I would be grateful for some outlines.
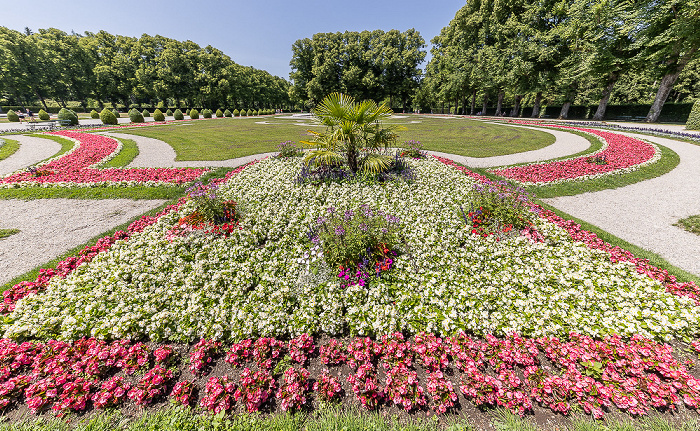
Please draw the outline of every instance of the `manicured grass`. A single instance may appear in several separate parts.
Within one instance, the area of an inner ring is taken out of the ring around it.
[[[0,148],[0,160],[4,160],[12,155],[19,149],[19,145],[18,141],[13,140],[9,139],[3,139],[4,143]]]
[[[120,139],[114,138],[121,142],[123,146],[120,152],[112,159],[102,166],[104,168],[117,167],[125,167],[135,159],[139,154],[139,150],[137,144],[133,140],[127,139]]]
[[[700,215],[694,215],[680,220],[676,223],[674,225],[682,228],[689,232],[694,233],[692,234],[700,235]]]
[[[0,239],[6,238],[19,232],[20,232],[19,229],[1,229],[0,227]]]
[[[33,187],[10,189],[0,189],[0,200],[5,199],[23,199],[27,200],[36,199],[54,199],[58,198],[79,199],[115,199],[119,198],[130,199],[172,199],[176,197],[181,196],[184,190],[182,187],[171,187],[167,186],[159,187],[134,186],[132,187],[87,187],[83,188],[75,187]]]
[[[299,122],[295,120],[278,118],[229,118],[131,129],[124,132],[164,140],[176,150],[178,160],[222,160],[260,153],[274,151],[277,144],[289,140],[295,142],[308,139],[307,130],[322,130],[324,129],[307,121]],[[401,131],[398,145],[405,140],[411,139],[421,141],[426,149],[473,157],[487,157],[539,149],[554,143],[554,137],[545,132],[485,123],[480,121],[421,117],[411,117],[407,119],[393,119],[388,123],[402,126],[406,129]],[[265,121],[271,124],[255,124],[261,121]]]

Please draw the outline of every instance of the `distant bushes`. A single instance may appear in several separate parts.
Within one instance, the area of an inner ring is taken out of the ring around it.
[[[240,113],[238,109],[235,109],[233,112],[233,116],[236,117],[240,116]]]
[[[212,118],[212,111],[208,109],[204,109],[202,112],[202,116],[205,118]]]
[[[7,113],[7,117],[8,121],[13,122],[19,122],[19,117],[15,111],[11,110],[10,109]]]
[[[76,113],[71,110],[64,108],[62,108],[59,112],[57,118],[60,120],[68,120],[70,121],[70,125],[77,125],[78,123],[78,118]]]
[[[217,118],[222,118],[224,115],[223,111],[220,110],[222,109],[217,109],[216,113],[215,113]]]
[[[689,115],[688,119],[686,123],[686,129],[691,130],[700,130],[700,98],[694,104]]]
[[[114,125],[118,124],[118,122],[117,118],[112,111],[111,111],[106,108],[104,108],[100,114],[99,116],[103,124],[110,125]]]
[[[189,115],[190,119],[199,119],[199,112],[195,109],[193,109],[189,111]]]
[[[184,116],[181,110],[180,109],[176,109],[173,114],[175,120],[183,120],[184,118]]]
[[[224,114],[224,117],[232,117],[233,114],[232,113],[229,109],[226,109],[223,114]]]
[[[131,122],[136,123],[141,123],[145,122],[143,114],[133,107],[129,112],[129,117]]]
[[[142,112],[142,116],[145,118],[147,118],[151,116],[148,110],[144,109]]]
[[[90,115],[92,119],[96,119],[100,118],[100,114],[95,110],[93,109],[90,113]],[[41,110],[39,114],[41,118]]]
[[[162,113],[160,109],[156,109],[153,114],[153,116],[154,120],[159,122],[161,121],[165,121],[165,117],[163,113]]]
[[[167,110],[165,114],[167,116],[173,116],[173,114],[172,110],[168,109]]]
[[[253,115],[253,111],[250,109],[248,109],[247,114],[247,116],[251,116]]]

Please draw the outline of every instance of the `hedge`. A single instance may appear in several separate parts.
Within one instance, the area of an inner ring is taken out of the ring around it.
[[[165,116],[164,115],[161,111],[160,109],[156,109],[153,114],[153,116],[154,120],[159,122],[165,120]]]
[[[115,125],[119,123],[118,122],[117,118],[112,111],[106,108],[104,108],[100,114],[100,118],[103,124],[111,125]]]
[[[181,110],[180,109],[176,109],[173,114],[175,120],[183,120],[184,118],[184,116]]]
[[[13,122],[19,122],[19,117],[14,110],[8,110],[7,113],[7,117],[8,121]]]
[[[686,129],[691,130],[700,130],[700,98],[694,104],[690,113],[688,119],[686,123]]]
[[[60,120],[70,120],[70,125],[78,125],[78,119],[76,113],[71,110],[64,108],[62,108],[59,112],[57,118]]]

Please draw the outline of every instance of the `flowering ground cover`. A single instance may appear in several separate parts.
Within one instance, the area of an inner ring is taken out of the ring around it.
[[[52,133],[54,135],[69,138],[77,142],[73,150],[41,164],[12,174],[0,179],[0,187],[7,188],[18,188],[36,186],[68,186],[89,187],[118,185],[122,186],[145,185],[153,186],[168,185],[178,185],[193,181],[205,173],[206,169],[172,168],[115,168],[99,169],[101,163],[105,163],[117,154],[121,148],[121,143],[112,138],[94,134],[63,131]]]
[[[594,154],[586,156],[548,162],[539,162],[526,165],[493,169],[489,172],[524,185],[547,185],[566,181],[583,180],[618,173],[628,172],[658,161],[661,156],[661,151],[653,145],[640,140],[615,133],[600,130],[566,126],[525,122],[519,121],[512,121],[519,124],[536,124],[542,127],[549,127],[566,130],[574,130],[584,132],[598,137],[604,144],[602,149]]]
[[[412,182],[298,184],[299,159],[268,159],[234,172],[221,181],[215,192],[226,202],[236,202],[237,228],[223,234],[200,229],[183,236],[168,234],[201,207],[195,199],[182,201],[153,218],[144,219],[52,271],[44,271],[37,283],[20,285],[6,293],[0,352],[0,400],[60,412],[135,403],[143,405],[169,398],[213,412],[260,409],[274,401],[280,410],[300,410],[320,401],[350,397],[366,407],[393,406],[408,411],[450,412],[466,401],[478,406],[502,406],[517,414],[528,414],[537,406],[566,414],[576,408],[597,417],[615,408],[638,416],[656,408],[700,407],[700,382],[662,340],[691,339],[698,334],[698,288],[692,283],[681,283],[665,272],[534,205],[527,230],[485,235],[468,223],[461,208],[474,209],[476,195],[492,189],[496,197],[505,191],[478,174],[441,160],[409,160],[416,174]],[[371,217],[382,213],[398,232],[392,232],[392,266],[360,283],[350,283],[318,253],[325,239],[317,232],[335,222],[332,232],[340,242],[356,218],[357,208],[372,208]],[[143,345],[128,338],[167,343],[197,342],[183,352],[182,344]],[[226,362],[224,374],[210,375],[214,366]],[[44,340],[18,344],[15,338]],[[322,341],[307,333],[324,335]]]

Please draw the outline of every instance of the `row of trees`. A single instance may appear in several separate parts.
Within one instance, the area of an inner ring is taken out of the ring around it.
[[[533,2],[522,0],[468,0],[447,27],[433,40],[432,59],[426,69],[426,75],[416,99],[421,105],[436,106],[447,102],[466,110],[470,98],[472,114],[478,93],[485,111],[487,104],[496,102],[497,115],[518,115],[523,97],[532,95],[533,117],[538,117],[543,100],[562,106],[560,115],[565,118],[572,103],[589,104],[593,99],[599,104],[593,119],[603,119],[607,105],[617,86],[624,85],[625,93],[636,94],[638,100],[622,100],[629,103],[653,99],[646,121],[656,122],[663,106],[679,80],[685,87],[676,91],[692,93],[700,90],[700,0],[540,0]],[[511,99],[513,108],[510,113],[502,111],[505,98]],[[640,89],[654,89],[650,94],[641,94]]]
[[[187,106],[280,107],[288,104],[288,84],[286,80],[272,75],[265,71],[237,64],[217,49],[209,46],[203,48],[191,41],[179,41],[159,36],[144,35],[138,38],[113,35],[103,31],[97,33],[71,34],[52,28],[33,33],[28,29],[23,33],[0,26],[0,98],[6,98],[12,104],[31,104],[38,99],[46,109],[46,99],[53,99],[65,106],[68,100],[78,101],[86,108],[90,99],[96,100],[101,107],[103,102],[120,103],[126,106],[145,103],[155,105],[155,100],[170,101],[180,107],[180,102],[185,102]]]
[[[359,100],[371,99],[377,101],[388,99],[390,107],[396,102],[406,108],[420,83],[422,72],[419,66],[426,57],[425,41],[417,30],[411,29],[403,32],[396,30],[385,32],[381,30],[356,32],[332,33],[317,33],[311,38],[298,39],[292,46],[290,98],[292,102],[313,107],[328,94],[335,92],[341,92],[354,97]]]

